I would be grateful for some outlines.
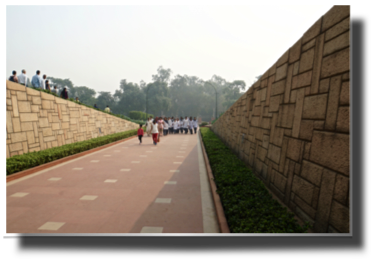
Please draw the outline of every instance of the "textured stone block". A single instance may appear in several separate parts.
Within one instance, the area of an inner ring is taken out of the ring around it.
[[[305,32],[302,38],[302,44],[304,44],[308,42],[319,35],[321,31],[322,18],[320,18]]]
[[[304,98],[305,94],[303,89],[298,89],[296,95],[296,102],[294,116],[292,131],[292,137],[298,137],[300,130],[301,121],[303,108]]]
[[[16,132],[11,134],[11,139],[12,143],[15,143],[25,141],[27,140],[26,133],[24,132]]]
[[[279,164],[281,152],[281,148],[276,146],[272,144],[269,144],[269,147],[267,157],[274,162],[278,164]]]
[[[49,122],[47,118],[39,118],[39,126],[40,128],[49,127]]]
[[[347,176],[349,175],[349,135],[342,134],[318,131],[314,131],[313,134],[311,150],[310,160],[316,163],[339,172]]]
[[[23,122],[34,121],[38,121],[38,118],[37,113],[20,113],[20,121]]]
[[[275,96],[270,97],[269,112],[278,112],[281,99],[280,101],[281,96],[279,95]]]
[[[301,177],[302,177],[309,181],[313,184],[320,187],[322,175],[323,171],[323,167],[305,160],[303,160],[301,172]]]
[[[300,214],[302,213],[298,211],[298,208],[296,210],[296,214],[298,214],[302,219],[303,217],[304,221],[308,221],[312,223],[310,224],[313,224],[313,220],[315,217],[316,213],[315,209],[313,209],[311,205],[308,204],[299,197],[296,195],[295,194],[294,201],[296,205],[297,203],[297,206],[306,213],[306,216]]]
[[[262,125],[261,124],[262,128],[266,129],[270,129],[270,124],[271,118],[264,118],[266,117],[262,118],[262,123],[261,121]]]
[[[307,140],[310,141],[312,140],[314,125],[314,120],[301,120],[300,129],[298,137],[301,139]]]
[[[25,90],[23,91],[18,91],[16,92],[17,100],[20,101],[26,101],[27,99],[27,95]]]
[[[293,77],[292,80],[292,89],[295,89],[311,85],[312,73],[312,71],[308,71],[308,72],[303,73]]]
[[[296,101],[297,94],[297,90],[292,90],[291,92],[290,99],[290,103],[295,103]]]
[[[321,73],[321,77],[324,78],[349,71],[350,67],[350,61],[349,63],[350,53],[349,48],[347,48],[342,50],[323,58],[322,62]]]
[[[326,115],[325,128],[327,130],[335,130],[339,101],[340,92],[341,84],[341,76],[337,76],[330,79],[330,88],[328,100],[328,106]]]
[[[349,47],[350,43],[350,33],[349,31],[325,43],[324,47],[323,56],[326,56],[334,52],[344,48]]]
[[[274,170],[273,171],[273,176],[272,174],[273,180],[273,184],[274,182],[275,187],[283,193],[285,193],[286,186],[287,182],[287,178],[283,176],[283,175],[278,172]]]
[[[302,52],[304,52],[311,48],[315,46],[316,40],[317,39],[312,39],[311,41],[307,43],[303,46],[302,47]]]
[[[279,94],[283,94],[285,90],[285,86],[286,80],[282,80],[277,82],[276,82],[272,84],[271,92],[271,96],[277,95]]]
[[[284,99],[284,103],[289,103],[289,100],[291,88],[294,65],[291,65],[288,67],[287,76],[285,90]]]
[[[41,99],[42,98],[35,96],[37,97],[32,97],[32,103],[36,105],[38,105],[42,104]]]
[[[51,101],[47,100],[42,100],[42,109],[45,109],[50,110],[51,108]]]
[[[338,114],[337,118],[336,131],[342,132],[349,133],[350,127],[350,116],[349,107],[339,107]]]
[[[19,115],[18,104],[17,97],[13,95],[12,94],[11,99],[12,103],[13,117],[18,117]]]
[[[321,80],[319,84],[319,93],[327,93],[329,92],[329,88],[330,78],[326,78],[326,79]]]
[[[326,108],[328,95],[327,94],[323,94],[321,95],[317,95],[306,97],[305,96],[303,108],[302,118],[307,119],[325,119],[326,115]]]
[[[314,52],[314,48],[313,48],[309,50],[303,53],[302,53],[300,62],[299,67],[299,72],[302,73],[306,71],[310,70],[313,68]]]
[[[280,108],[278,118],[277,126],[285,128],[292,128],[293,124],[295,108],[295,105],[293,104],[283,104],[285,105],[280,105]]]
[[[324,129],[325,121],[314,121],[314,129],[317,130],[322,130]]]
[[[297,162],[301,160],[300,159],[301,150],[303,146],[303,142],[300,140],[292,138],[289,138],[288,141],[288,145],[287,152],[286,156],[291,159]]]
[[[260,147],[258,147],[257,157],[259,160],[264,162],[265,159],[267,154],[267,149]]]
[[[275,81],[278,81],[285,78],[287,76],[288,64],[289,63],[285,63],[285,64],[281,66],[276,69],[276,76]]]
[[[349,233],[349,227],[350,229],[349,222],[349,208],[335,201],[332,202],[330,217],[328,222],[332,225],[342,233]]]
[[[30,113],[31,111],[31,106],[29,101],[18,101],[18,108],[20,113],[24,113],[26,112]]]
[[[266,94],[267,88],[264,88],[260,90],[260,101],[265,101],[266,99]]]
[[[344,205],[347,205],[347,201],[349,197],[349,178],[338,174],[337,177],[334,189],[334,199],[338,201],[340,203]]]
[[[68,101],[64,99],[57,97],[55,97],[55,103],[60,104],[66,104],[67,106],[68,102]]]
[[[276,67],[278,67],[282,65],[287,62],[288,62],[289,54],[289,48],[278,60],[276,64]]]
[[[8,89],[14,91],[25,91],[25,86],[18,83],[7,80],[6,83],[6,89]]]
[[[31,112],[36,113],[40,112],[40,108],[39,105],[31,105]]]
[[[21,125],[21,131],[33,131],[33,123],[31,122],[22,122]]]
[[[313,185],[307,181],[300,177],[296,175],[294,175],[292,186],[292,192],[293,192],[306,202],[310,204],[312,201],[313,194],[314,190],[314,185]]]
[[[12,152],[18,151],[23,149],[22,143],[21,142],[17,142],[19,143],[9,144],[9,151]],[[11,154],[11,156],[15,156],[13,155]]]
[[[12,118],[13,130],[13,132],[20,132],[21,130],[20,122],[19,118],[15,117],[17,118]]]
[[[43,92],[41,92],[41,98],[44,100],[48,100],[55,101],[55,97],[54,95]]]
[[[60,123],[52,123],[52,130],[59,130],[60,128]]]
[[[321,34],[317,39],[315,47],[314,61],[313,66],[312,84],[311,87],[311,94],[315,94],[318,93],[319,83],[320,79],[320,73],[322,65],[322,59],[324,43],[324,34]]]
[[[322,29],[323,32],[340,22],[344,19],[350,16],[350,6],[344,6],[346,5],[342,6],[335,6],[332,8],[323,16]]]
[[[323,172],[322,180],[319,198],[318,203],[316,218],[316,222],[314,228],[315,232],[327,232],[328,225],[329,223],[329,219],[331,208],[333,196],[334,188],[336,174],[334,172],[324,169]]]
[[[263,139],[262,146],[263,147],[266,149],[268,149],[269,145],[269,141],[270,139],[269,135],[263,135]]]
[[[42,138],[44,139],[44,142],[50,142],[55,140],[57,138],[54,136],[50,136]],[[49,149],[49,146],[48,147]]]
[[[327,41],[349,30],[350,22],[350,17],[348,17],[329,29],[325,32],[325,41]]]
[[[28,144],[34,144],[35,142],[34,132],[32,131],[27,131],[26,133]]]
[[[340,95],[340,105],[350,105],[350,92],[349,81],[344,81],[346,82],[342,82],[341,90]]]
[[[267,86],[268,79],[267,78],[263,80],[261,80],[260,85],[261,88],[263,88]]]
[[[300,59],[301,49],[302,44],[302,40],[300,39],[290,48],[289,52],[289,63],[292,63]]]
[[[26,88],[27,92],[27,95],[30,96],[40,96],[40,94],[41,92],[30,88]]]
[[[301,62],[298,61],[294,63],[293,68],[293,76],[297,75],[299,72],[299,63]]]
[[[52,130],[51,128],[44,128],[43,130],[42,128],[43,136],[52,136],[53,135]]]

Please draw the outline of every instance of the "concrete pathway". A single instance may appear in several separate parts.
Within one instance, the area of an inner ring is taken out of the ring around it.
[[[158,145],[154,146],[151,138],[144,136],[142,146],[137,139],[131,139],[121,143],[21,178],[7,183],[7,233],[204,233],[217,233],[219,229],[211,194],[198,135],[181,134],[162,137]]]

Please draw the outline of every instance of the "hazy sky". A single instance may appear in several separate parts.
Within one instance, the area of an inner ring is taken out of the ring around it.
[[[37,69],[48,76],[71,79],[75,86],[87,86],[96,90],[113,92],[118,88],[121,79],[137,83],[141,81],[150,82],[158,67],[170,68],[173,72],[173,76],[177,74],[195,76],[207,80],[215,74],[229,80],[244,80],[248,87],[255,81],[255,77],[265,72],[288,48],[294,44],[315,21],[330,9],[332,5],[327,4],[320,6],[202,6],[6,6],[6,77],[10,75],[12,70],[26,69],[28,76],[32,77]]]

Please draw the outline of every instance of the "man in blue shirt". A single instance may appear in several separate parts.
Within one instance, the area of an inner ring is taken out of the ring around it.
[[[38,69],[36,72],[36,75],[33,76],[32,79],[31,83],[34,88],[41,88],[43,87],[41,83],[42,83],[42,80],[40,76],[38,75],[40,75],[40,71]]]

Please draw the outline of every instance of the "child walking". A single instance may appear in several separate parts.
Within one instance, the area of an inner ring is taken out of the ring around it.
[[[140,143],[139,144],[143,143],[142,142],[142,138],[144,134],[144,132],[142,128],[142,124],[140,124],[140,128],[138,130],[138,136]]]

